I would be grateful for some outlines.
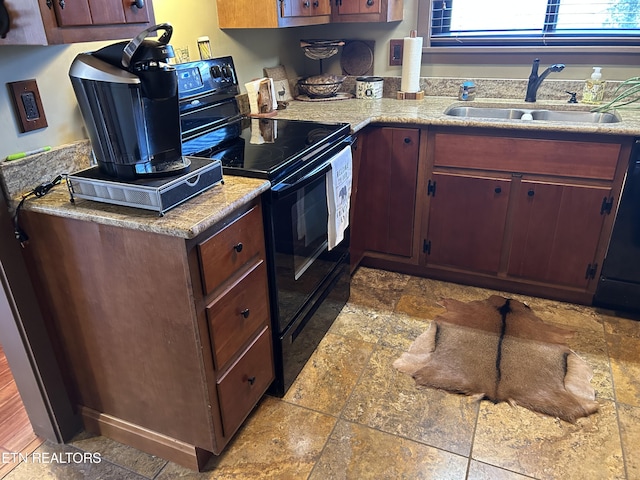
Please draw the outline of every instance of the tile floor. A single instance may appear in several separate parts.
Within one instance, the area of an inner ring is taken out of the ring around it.
[[[68,479],[313,479],[471,479],[475,480],[558,479],[640,479],[640,322],[614,317],[587,307],[516,295],[506,295],[527,302],[544,321],[571,327],[577,332],[570,346],[594,367],[593,381],[601,411],[573,425],[514,406],[473,401],[468,397],[417,387],[411,378],[393,369],[392,362],[408,348],[414,338],[427,329],[429,320],[444,310],[437,301],[449,296],[465,301],[486,298],[492,291],[362,268],[354,275],[351,299],[285,398],[264,397],[224,454],[211,460],[203,473],[198,474],[107,439],[82,433],[67,445],[44,444],[35,453],[100,453],[101,463],[56,463],[21,462],[6,478],[12,480],[43,478]]]

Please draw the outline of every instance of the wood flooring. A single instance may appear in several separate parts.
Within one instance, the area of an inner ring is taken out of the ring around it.
[[[0,344],[0,456],[4,452],[29,454],[43,442],[33,431],[15,382],[9,367],[4,351]],[[0,479],[17,465],[13,463],[3,463],[0,459]]]

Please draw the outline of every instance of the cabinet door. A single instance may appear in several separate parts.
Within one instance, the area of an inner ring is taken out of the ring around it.
[[[590,279],[586,274],[594,259],[604,220],[604,215],[600,213],[603,200],[609,197],[610,189],[606,187],[542,183],[533,181],[522,181],[521,188],[516,200],[513,221],[513,234],[508,267],[508,274],[529,279],[581,288],[585,288]]]
[[[53,3],[58,25],[62,27],[94,25],[117,25],[129,23],[142,23],[150,21],[147,7],[139,8],[135,6],[133,0],[84,0],[71,2],[67,1],[57,1]]]
[[[417,177],[419,138],[419,129],[391,128],[383,127],[369,130],[363,139],[359,170],[359,178],[355,232],[356,249],[361,246],[366,250],[407,257],[413,256],[414,223]]]
[[[330,15],[330,0],[285,0],[282,5],[283,11],[282,17],[304,17],[320,15]]]
[[[348,15],[364,13],[381,13],[382,0],[337,0],[337,9],[339,15]]]
[[[430,203],[428,228],[426,244],[429,253],[427,259],[428,264],[456,267],[481,272],[494,273],[498,272],[505,229],[510,188],[510,179],[505,179],[460,175],[445,173],[434,173],[430,182],[432,197]]]

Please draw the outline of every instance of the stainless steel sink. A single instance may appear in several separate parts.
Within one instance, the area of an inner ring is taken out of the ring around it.
[[[615,123],[620,122],[620,118],[617,115],[609,113],[601,113],[577,111],[566,111],[544,110],[535,110],[531,112],[533,120],[569,122],[592,123]]]
[[[528,109],[518,108],[484,107],[450,106],[444,113],[450,116],[473,118],[500,119],[508,119],[524,121],[547,121],[589,123],[616,123],[621,121],[620,117],[616,114],[608,113],[597,113],[585,111],[565,110]]]

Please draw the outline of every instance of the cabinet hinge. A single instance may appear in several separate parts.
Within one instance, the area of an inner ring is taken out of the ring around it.
[[[424,239],[423,242],[423,252],[427,254],[430,254],[431,252],[431,241],[429,241],[426,239]]]
[[[436,182],[429,179],[427,189],[427,194],[428,196],[431,195],[435,197],[436,189]]]
[[[613,197],[604,197],[602,202],[600,214],[602,215],[605,214],[610,214],[612,210],[613,201]]]
[[[594,279],[597,271],[598,264],[596,263],[593,264],[589,263],[586,270],[585,275],[585,279]]]

